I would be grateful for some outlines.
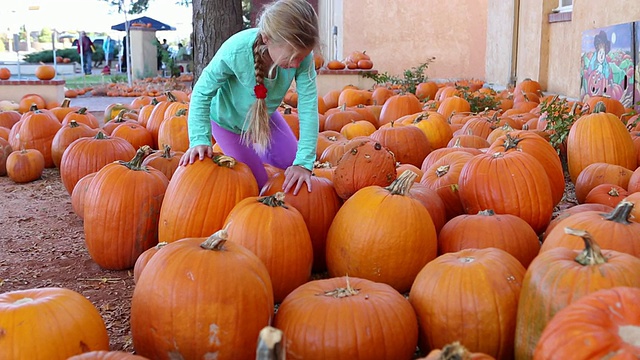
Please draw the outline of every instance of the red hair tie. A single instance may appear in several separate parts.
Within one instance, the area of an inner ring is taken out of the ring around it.
[[[254,92],[257,99],[265,99],[267,96],[267,89],[264,84],[261,83],[254,86]]]

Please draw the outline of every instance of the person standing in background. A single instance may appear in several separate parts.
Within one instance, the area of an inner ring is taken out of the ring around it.
[[[107,36],[103,43],[103,48],[105,61],[107,66],[111,69],[111,61],[113,60],[114,52],[114,45],[110,36]]]
[[[92,65],[92,55],[95,50],[94,44],[88,36],[87,36],[85,31],[83,31],[79,34],[81,35],[77,45],[77,50],[78,54],[82,57],[84,66],[83,70],[85,75],[91,75]]]

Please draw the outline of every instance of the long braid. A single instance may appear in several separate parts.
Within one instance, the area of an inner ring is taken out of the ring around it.
[[[270,120],[266,103],[266,99],[256,99],[246,116],[245,123],[248,122],[247,131],[242,133],[242,139],[244,143],[248,145],[255,144],[256,151],[263,154],[269,146],[271,130],[270,127]],[[265,45],[260,34],[258,34],[253,44],[254,66],[256,84],[263,84],[265,75],[264,62],[263,56],[265,49]]]

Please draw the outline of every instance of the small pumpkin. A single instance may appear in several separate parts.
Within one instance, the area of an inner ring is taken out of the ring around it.
[[[45,167],[45,160],[43,155],[37,149],[24,149],[22,150],[14,151],[6,158],[6,166],[7,174],[15,183],[27,183],[39,179],[41,176]]]
[[[40,80],[50,80],[54,78],[56,74],[55,69],[53,66],[49,65],[41,64],[43,65],[38,66],[35,71],[35,76]]]
[[[11,73],[9,69],[5,67],[1,67],[3,68],[0,68],[0,80],[9,80],[11,76]]]

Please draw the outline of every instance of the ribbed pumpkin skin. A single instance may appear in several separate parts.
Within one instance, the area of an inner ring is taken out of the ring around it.
[[[437,237],[435,227],[428,211],[419,201],[408,196],[394,195],[387,189],[377,186],[369,186],[358,191],[342,205],[331,224],[327,238],[327,265],[330,276],[335,277],[347,275],[389,284],[400,292],[408,291],[415,277],[425,264],[436,257],[437,247]]]
[[[392,123],[378,129],[370,135],[370,138],[378,142],[383,146],[393,152],[397,162],[411,164],[418,167],[422,165],[424,159],[432,150],[428,139],[420,129],[414,126],[410,126]]]
[[[640,259],[621,252],[605,250],[601,251],[608,261],[604,264],[582,265],[574,260],[580,252],[561,247],[552,249],[541,254],[531,264],[524,278],[518,309],[518,315],[515,344],[516,348],[516,359],[530,359],[545,327],[556,313],[578,299],[595,291],[620,286],[627,286],[640,287]]]
[[[568,168],[571,180],[575,183],[581,171],[592,163],[601,162],[622,166],[632,171],[636,169],[637,165],[636,151],[630,134],[621,120],[614,115],[607,113],[593,113],[579,118],[570,129],[567,141],[567,150]]]
[[[78,181],[86,175],[99,170],[106,165],[115,161],[120,160],[127,161],[133,158],[136,152],[132,145],[124,139],[112,137],[105,137],[99,133],[96,137],[88,138],[80,138],[71,143],[64,152],[60,164],[60,173],[62,181],[69,194],[72,194],[73,189]]]
[[[634,326],[637,334],[637,329],[640,325],[640,308],[637,303],[640,296],[640,289],[631,287],[617,287],[610,289],[606,289],[587,295],[556,314],[544,330],[534,354],[534,360],[559,359],[585,360],[598,359],[637,359],[640,355],[640,347],[636,339],[634,344],[630,328]],[[626,338],[621,338],[619,332],[622,328],[626,328]]]
[[[497,359],[512,359],[518,301],[525,270],[519,261],[504,251],[496,248],[467,249],[454,253],[447,253],[430,262],[421,270],[411,288],[409,300],[416,312],[420,326],[420,347],[423,352],[442,347],[454,341],[460,341],[470,352],[480,352],[493,356]]]
[[[499,214],[510,214],[518,216],[529,223],[537,234],[543,232],[550,221],[554,205],[548,176],[542,166],[533,156],[523,152],[509,152],[507,153],[482,154],[474,157],[465,165],[461,171],[458,184],[460,197],[467,214],[474,214],[485,209],[492,209]]]
[[[304,219],[308,229],[313,248],[313,257],[314,255],[313,268],[314,271],[326,271],[326,239],[329,228],[335,216],[342,204],[342,200],[337,195],[330,180],[322,177],[311,176],[311,192],[306,191],[304,185],[295,197],[291,191],[285,194],[285,202],[294,207],[300,212]],[[263,188],[261,195],[272,195],[279,191],[282,191],[282,185],[284,181],[284,174],[279,173],[269,179]]]
[[[603,219],[606,214],[599,211],[585,211],[570,216],[558,223],[547,236],[541,247],[540,252],[544,252],[556,247],[564,247],[576,250],[583,248],[583,241],[578,237],[569,235],[564,233],[564,228],[567,227],[588,231],[594,238],[598,240],[600,247],[604,249],[614,250],[640,257],[640,224],[634,221],[622,222]],[[614,213],[618,208],[613,210]]]
[[[78,123],[74,121],[62,127],[55,135],[52,141],[51,150],[52,161],[56,167],[60,166],[62,156],[67,147],[75,140],[82,137],[91,137],[96,135],[96,131],[91,128],[86,124]]]
[[[597,186],[603,184],[612,184],[620,186],[625,189],[629,186],[629,182],[634,172],[622,166],[604,163],[593,163],[584,168],[583,170],[577,178],[575,184],[575,193],[577,201],[581,204],[585,202],[587,196],[590,191]]]
[[[70,356],[93,350],[109,350],[109,341],[107,331],[101,315],[91,302],[77,292],[63,288],[40,288],[8,292],[0,294],[0,327],[2,335],[0,339],[0,354],[3,359],[30,359],[65,360]]]
[[[545,170],[549,178],[552,194],[552,200],[554,204],[558,204],[561,200],[565,191],[565,179],[562,164],[556,151],[549,141],[534,133],[529,131],[511,131],[508,135],[500,136],[490,147],[487,153],[520,151],[525,152],[533,156],[538,160]]]
[[[464,209],[460,197],[458,183],[461,170],[465,165],[474,155],[464,151],[456,151],[445,155],[435,162],[429,168],[425,169],[420,182],[424,185],[437,192],[437,193],[443,201],[445,205],[447,219],[451,219],[464,213]]]
[[[178,167],[167,189],[160,213],[159,233],[159,242],[172,242],[187,237],[198,237],[207,236],[221,229],[227,216],[235,205],[241,200],[247,197],[257,196],[259,191],[257,183],[248,166],[238,161],[231,167],[219,165],[211,158],[206,158],[201,161],[196,161],[192,164]],[[214,155],[215,159],[221,155]]]
[[[555,218],[551,221],[545,230],[543,241],[548,235],[561,221],[570,216],[576,213],[587,211],[598,211],[602,213],[607,213],[612,212],[613,208],[609,206],[595,203],[589,204],[581,204],[565,209],[561,210],[557,213]]]
[[[134,344],[137,354],[153,359],[205,359],[207,354],[215,354],[218,360],[255,358],[255,350],[259,331],[270,323],[274,307],[272,287],[267,270],[258,257],[237,243],[228,240],[221,251],[204,249],[200,245],[206,238],[187,238],[167,245],[153,256],[138,279],[132,298],[131,315],[131,330]]]
[[[87,188],[84,200],[84,222],[85,242],[89,253],[94,261],[103,268],[113,270],[119,270],[133,268],[136,260],[141,253],[158,243],[157,237],[159,214],[165,192],[169,182],[165,175],[158,170],[151,168],[144,170],[132,170],[121,164],[115,162],[107,165],[97,172]]]
[[[469,248],[481,248],[494,247],[499,248],[509,253],[519,260],[526,269],[538,253],[540,248],[538,237],[529,224],[517,216],[506,214],[497,214],[486,211],[473,215],[460,215],[447,222],[441,231],[438,238],[438,249],[440,254],[458,251]]]
[[[343,277],[310,281],[293,291],[280,306],[274,320],[274,326],[282,330],[287,344],[287,358],[298,359],[411,359],[417,343],[418,327],[416,316],[409,302],[399,293],[388,285],[358,278],[348,277],[350,288],[358,289],[358,293],[352,296],[339,297],[325,296],[325,292],[347,287],[347,279]]]
[[[180,159],[184,152],[176,152],[170,149],[166,148],[162,151],[151,154],[144,159],[142,164],[146,166],[150,166],[155,168],[159,170],[165,174],[170,181],[173,176],[179,165]]]
[[[14,150],[29,149],[35,149],[41,152],[45,160],[45,168],[51,168],[55,167],[51,153],[51,148],[53,140],[57,132],[62,126],[52,113],[46,110],[38,110],[34,111],[30,111],[22,115],[20,122],[13,127],[11,132],[9,140]]]
[[[147,358],[129,353],[121,351],[93,351],[73,356],[66,360],[146,360]]]
[[[309,280],[313,261],[313,250],[309,233],[303,217],[297,209],[284,202],[273,207],[257,200],[276,196],[274,195],[268,197],[251,197],[243,199],[236,205],[228,216],[223,227],[228,231],[231,241],[235,241],[244,246],[258,256],[266,266],[272,281],[275,302],[280,303],[292,291]]]

